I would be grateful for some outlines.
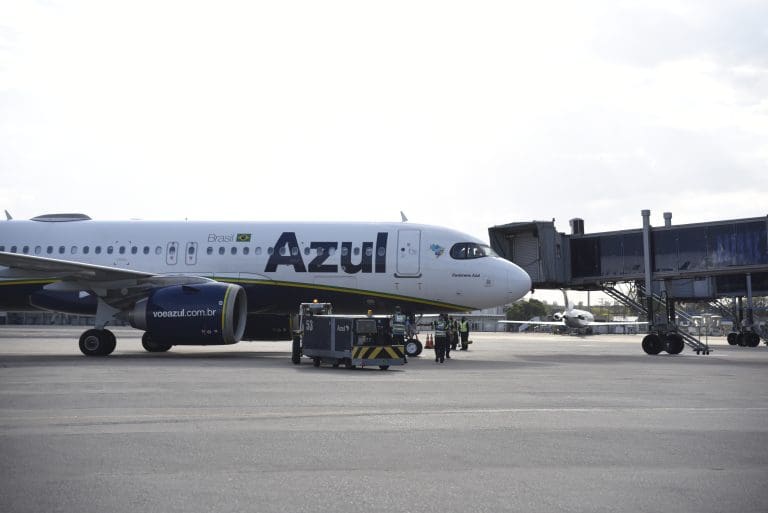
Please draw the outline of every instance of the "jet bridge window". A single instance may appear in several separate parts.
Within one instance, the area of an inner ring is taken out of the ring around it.
[[[450,251],[450,256],[455,259],[459,260],[468,259],[475,259],[493,255],[490,246],[473,243],[458,243],[453,245]]]

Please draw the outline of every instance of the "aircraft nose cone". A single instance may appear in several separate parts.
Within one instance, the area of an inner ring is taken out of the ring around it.
[[[525,296],[531,290],[532,282],[530,276],[521,268],[512,263],[513,269],[509,270],[507,274],[508,278],[508,289],[509,301],[510,303],[518,300]]]

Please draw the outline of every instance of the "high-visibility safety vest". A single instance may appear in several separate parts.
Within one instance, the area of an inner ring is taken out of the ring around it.
[[[468,332],[469,330],[469,325],[467,321],[462,321],[460,324],[460,331],[463,332]]]
[[[446,335],[446,325],[445,321],[441,320],[439,320],[435,322],[435,337],[445,337]]]

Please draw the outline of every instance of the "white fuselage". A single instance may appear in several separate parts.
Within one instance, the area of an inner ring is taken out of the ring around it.
[[[486,243],[451,229],[407,223],[255,222],[221,222],[83,221],[53,222],[11,220],[0,223],[0,252],[13,253],[138,271],[159,275],[192,275],[239,283],[245,287],[258,286],[263,293],[249,293],[249,310],[270,311],[270,296],[286,310],[295,311],[299,304],[324,291],[358,298],[361,306],[383,300],[409,303],[412,311],[435,311],[479,309],[514,302],[530,290],[530,278],[519,267],[491,253]],[[0,266],[0,286],[6,296],[14,284],[55,282],[59,276]],[[489,256],[476,257],[478,246],[488,251]],[[472,250],[463,253],[459,244]]]

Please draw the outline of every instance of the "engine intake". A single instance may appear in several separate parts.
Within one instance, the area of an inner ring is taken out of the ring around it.
[[[129,316],[131,326],[149,332],[155,339],[176,345],[217,345],[237,343],[242,337],[246,326],[247,310],[247,297],[243,288],[236,284],[213,283],[191,285],[175,285],[154,290],[147,298],[137,302]]]

